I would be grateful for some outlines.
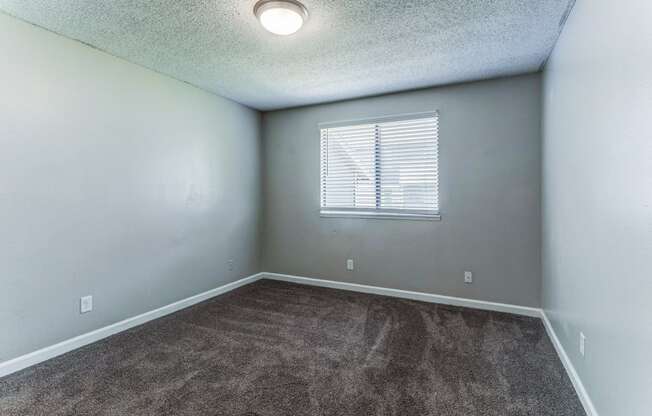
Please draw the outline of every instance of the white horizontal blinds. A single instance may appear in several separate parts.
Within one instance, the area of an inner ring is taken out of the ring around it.
[[[437,214],[439,209],[438,198],[438,117],[436,113],[379,122],[321,129],[321,211],[369,211],[381,213]]]
[[[379,124],[380,140],[380,185],[381,193],[380,208],[386,210],[403,210],[428,213],[437,213],[439,209],[438,196],[438,123],[437,116],[432,117]]]
[[[321,208],[354,208],[375,209],[376,205],[375,163],[374,159],[375,149],[375,136],[376,126],[371,124],[325,129],[321,129]]]

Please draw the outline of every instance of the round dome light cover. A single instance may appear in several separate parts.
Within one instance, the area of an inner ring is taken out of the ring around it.
[[[263,27],[270,32],[279,35],[290,35],[298,31],[303,25],[308,16],[307,9],[300,2],[293,0],[261,0],[254,6],[254,13]]]

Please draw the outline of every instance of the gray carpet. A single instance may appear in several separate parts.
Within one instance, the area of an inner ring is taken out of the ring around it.
[[[500,415],[575,416],[585,413],[539,319],[263,280],[227,294],[0,379],[0,413],[4,415],[209,415],[250,416],[307,415],[496,416]]]

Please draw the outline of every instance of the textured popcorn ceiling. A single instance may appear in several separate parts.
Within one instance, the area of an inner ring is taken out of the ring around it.
[[[0,0],[0,10],[65,36],[79,40],[112,54],[261,110],[275,109],[458,82],[537,71],[547,58],[559,34],[561,22],[569,6],[568,0],[303,0],[310,13],[310,18],[302,30],[289,37],[279,37],[266,32],[255,19],[252,10],[256,0],[56,0]]]

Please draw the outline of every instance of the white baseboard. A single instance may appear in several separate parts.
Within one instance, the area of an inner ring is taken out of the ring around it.
[[[545,328],[563,365],[588,416],[599,416],[581,380],[559,340],[546,315],[542,309],[515,305],[491,302],[419,292],[408,291],[350,283],[319,279],[284,274],[261,272],[263,278],[308,285],[340,289],[358,292],[382,295],[434,303],[465,307],[523,315],[542,319]]]
[[[258,280],[262,277],[262,272],[227,284],[156,309],[121,321],[38,350],[10,360],[0,363],[0,377],[2,377],[68,352],[123,331],[188,307]]]
[[[599,416],[590,397],[543,310],[536,308],[433,294],[334,281],[282,274],[262,272],[142,314],[81,335],[7,361],[0,363],[0,377],[2,377],[126,330],[172,313],[264,278],[301,284],[395,297],[420,301],[487,310],[541,318],[548,334],[588,416]]]
[[[284,274],[262,272],[263,278],[308,285],[340,289],[351,291],[395,297],[426,302],[458,306],[486,310],[509,313],[533,317],[541,317],[541,309],[537,308],[463,298],[418,292],[364,285],[352,283],[318,279]]]
[[[545,328],[570,379],[581,402],[588,416],[598,416],[598,414],[591,399],[574,367],[561,343],[554,330],[544,310],[541,310],[541,318]]]

